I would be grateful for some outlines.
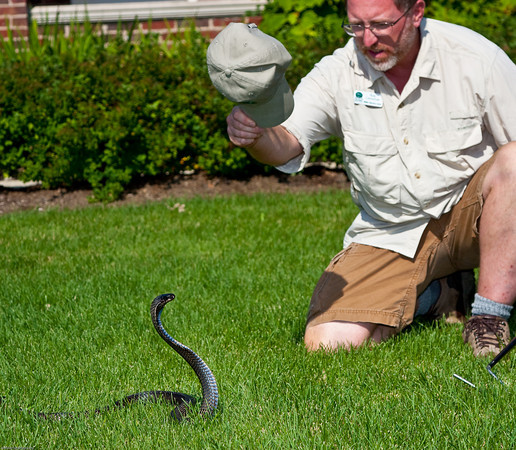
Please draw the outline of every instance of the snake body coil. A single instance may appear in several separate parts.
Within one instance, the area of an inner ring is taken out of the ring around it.
[[[161,322],[161,314],[164,306],[175,298],[174,294],[163,294],[153,300],[150,310],[152,322],[161,338],[175,350],[194,370],[201,384],[203,397],[199,412],[203,416],[212,415],[218,406],[218,392],[216,380],[210,369],[202,359],[189,348],[172,338],[164,328]],[[127,396],[110,406],[95,410],[95,414],[112,409],[124,407],[132,403],[143,401],[154,401],[163,400],[175,406],[171,414],[176,419],[180,421],[187,417],[189,407],[195,403],[195,398],[182,393],[167,391],[146,391]],[[49,413],[39,412],[34,414],[40,418],[61,420],[66,417],[75,417],[78,413],[68,412]],[[88,415],[90,413],[86,411],[80,414]],[[1,404],[4,397],[0,397]]]

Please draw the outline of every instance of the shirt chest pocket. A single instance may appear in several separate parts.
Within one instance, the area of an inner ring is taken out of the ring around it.
[[[463,151],[479,145],[483,139],[482,131],[480,122],[477,118],[463,117],[457,117],[450,121],[450,128],[443,130],[436,131],[425,136],[425,145],[429,154],[433,155],[438,159],[451,161],[458,158]]]
[[[344,151],[343,158],[353,189],[359,200],[375,199],[388,204],[399,204],[401,187],[400,179],[400,159],[392,138],[388,136],[374,136],[352,131],[344,132]]]

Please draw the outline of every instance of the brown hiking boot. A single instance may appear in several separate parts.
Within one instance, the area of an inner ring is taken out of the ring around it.
[[[473,349],[474,356],[485,356],[490,355],[495,356],[510,342],[510,332],[508,322],[500,317],[489,315],[477,315],[471,317],[465,325],[462,335],[465,343],[468,343]]]
[[[466,323],[466,317],[470,312],[473,301],[476,288],[475,283],[475,279],[473,270],[467,270],[454,273],[446,277],[440,279],[441,292],[437,301],[424,316],[431,320],[439,320],[444,316],[447,323]]]

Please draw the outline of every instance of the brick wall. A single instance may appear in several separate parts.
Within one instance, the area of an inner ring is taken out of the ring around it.
[[[26,36],[28,31],[28,19],[27,0],[0,0],[0,34],[3,38],[7,36],[8,29],[13,31],[18,30],[22,36]]]
[[[180,19],[151,19],[151,24],[150,29],[155,33],[165,35],[171,32],[179,32],[182,28],[186,28],[190,26],[190,20],[194,21],[197,29],[205,36],[211,39],[217,35],[224,27],[231,22],[235,22],[254,23],[259,24],[261,20],[261,16],[231,16],[233,17],[215,18],[191,18],[187,17]],[[111,35],[115,35],[118,27],[118,23],[109,22],[103,24],[103,30],[105,34]],[[149,20],[140,21],[140,29],[145,31],[149,29]]]
[[[21,6],[20,10],[25,14],[17,17],[12,15],[14,11],[0,8],[0,14],[8,15],[12,21],[16,17],[16,22],[11,23],[17,27],[26,34],[28,20],[35,20],[42,28],[45,23],[57,23],[67,30],[70,24],[80,22],[87,18],[91,23],[101,24],[104,34],[115,34],[119,23],[131,25],[136,17],[140,22],[140,28],[145,31],[149,29],[149,22],[152,31],[163,35],[170,31],[176,32],[182,28],[189,26],[190,21],[194,20],[197,27],[204,35],[212,38],[230,22],[253,22],[258,24],[261,19],[258,11],[268,0],[193,0],[149,1],[118,3],[91,3],[87,5],[87,12],[84,4],[70,4],[65,0],[32,0],[35,6],[27,8],[27,0],[0,0],[1,4],[13,3]]]

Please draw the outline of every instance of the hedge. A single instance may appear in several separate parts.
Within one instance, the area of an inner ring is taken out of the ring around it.
[[[212,175],[244,176],[263,169],[241,149],[232,149],[225,133],[225,118],[233,105],[217,93],[207,75],[205,59],[207,41],[193,28],[180,36],[171,35],[166,43],[160,43],[155,35],[143,35],[135,39],[124,39],[122,31],[105,46],[107,39],[87,24],[85,30],[77,30],[69,40],[59,32],[55,40],[48,30],[41,44],[33,36],[28,47],[8,56],[14,39],[3,42],[0,83],[0,170],[3,175],[25,180],[40,180],[44,188],[89,186],[93,188],[95,199],[109,202],[119,197],[135,177],[178,173],[191,170],[203,170]]]

